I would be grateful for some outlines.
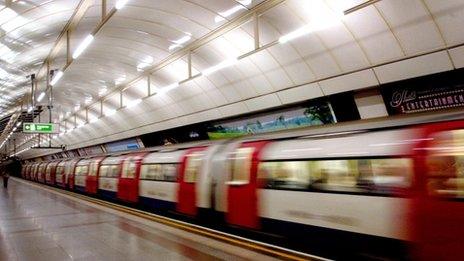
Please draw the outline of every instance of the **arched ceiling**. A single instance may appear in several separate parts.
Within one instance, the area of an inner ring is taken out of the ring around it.
[[[282,105],[341,92],[374,86],[384,83],[460,67],[464,65],[464,0],[381,0],[349,14],[342,12],[367,1],[360,0],[129,0],[123,8],[114,10],[116,1],[107,1],[107,13],[114,13],[99,29],[102,10],[101,0],[91,2],[70,34],[71,54],[87,36],[99,28],[89,46],[82,54],[67,65],[66,47],[62,47],[50,63],[50,69],[65,69],[63,77],[53,86],[54,102],[53,120],[66,126],[66,132],[53,139],[58,144],[67,144],[72,148],[212,119],[216,119]],[[19,0],[5,7],[5,1],[0,1],[0,27],[5,31],[0,34],[0,54],[0,92],[5,93],[2,103],[6,110],[18,98],[26,102],[30,84],[25,76],[37,71],[53,46],[58,36],[79,5],[78,0],[27,1]],[[45,84],[38,84],[39,92],[45,90]],[[189,75],[189,58],[186,51],[190,51],[191,73]],[[23,155],[30,156],[37,152],[27,151]],[[9,17],[3,16],[2,12],[12,13]]]

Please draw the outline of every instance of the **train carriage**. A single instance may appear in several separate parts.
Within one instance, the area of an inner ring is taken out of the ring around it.
[[[73,159],[72,159],[66,162],[64,171],[65,181],[65,187],[69,189],[70,190],[74,190],[75,188],[75,170],[76,166],[81,159],[77,158]]]
[[[33,181],[37,181],[37,174],[39,162],[34,162],[36,163],[32,163],[30,174],[31,180]]]
[[[38,164],[37,173],[37,181],[41,183],[45,183],[45,172],[46,168],[49,163],[47,162],[42,162]]]
[[[169,151],[160,151],[150,153],[143,158],[139,182],[139,201],[142,207],[158,211],[165,211],[174,210],[176,207],[178,195],[178,167],[185,152],[185,150],[173,150]]]
[[[84,193],[86,190],[86,180],[89,172],[90,166],[91,161],[92,163],[92,159],[82,159],[76,164],[73,178],[74,176],[74,190]]]
[[[130,203],[137,203],[139,194],[139,183],[141,164],[144,157],[148,153],[144,152],[127,155],[122,162],[122,169],[117,186],[117,198],[122,201]]]
[[[117,156],[110,156],[104,159],[101,163],[99,171],[98,184],[98,195],[105,199],[113,200],[117,200],[117,195],[118,183],[122,168],[122,163],[126,157],[125,155],[121,155]]]
[[[105,157],[95,157],[91,159],[89,166],[89,170],[85,183],[86,190],[85,191],[86,193],[92,195],[96,195],[98,192],[98,186],[99,174],[100,166]]]
[[[45,170],[45,178],[46,184],[54,186],[56,183],[56,168],[60,161],[51,161],[47,166]]]
[[[67,183],[65,171],[66,166],[71,159],[67,159],[67,160],[60,161],[57,165],[55,171],[55,182],[56,186],[63,188],[66,188],[66,183]]]

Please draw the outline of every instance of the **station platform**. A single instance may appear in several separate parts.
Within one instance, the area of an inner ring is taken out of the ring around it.
[[[11,177],[8,189],[0,188],[0,260],[45,260],[49,261],[60,260],[212,260],[272,260],[276,258],[196,234],[114,210],[52,191]]]

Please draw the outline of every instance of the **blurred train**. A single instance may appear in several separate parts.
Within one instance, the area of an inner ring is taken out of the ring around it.
[[[331,127],[310,133],[302,131],[286,132],[284,136],[263,135],[252,138],[162,147],[122,154],[27,163],[23,166],[22,176],[26,179],[106,199],[128,203],[158,212],[172,212],[195,219],[206,219],[217,215],[226,225],[245,230],[256,231],[295,240],[300,245],[313,245],[328,252],[346,253],[352,251],[365,258],[383,256],[396,259],[447,260],[464,260],[464,239],[464,129],[464,121],[449,121],[416,126],[375,130],[345,129],[350,131],[332,132],[341,128]]]

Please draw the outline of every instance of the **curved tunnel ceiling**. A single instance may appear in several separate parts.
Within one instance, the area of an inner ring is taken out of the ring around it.
[[[129,0],[124,8],[117,10],[98,32],[88,48],[67,67],[62,78],[54,87],[54,105],[53,120],[65,124],[68,131],[55,139],[57,143],[72,146],[96,144],[105,141],[172,127],[254,111],[353,89],[362,88],[420,75],[462,67],[464,63],[464,27],[464,2],[460,0],[382,0],[348,15],[343,15],[343,11],[366,1],[362,0],[178,0]],[[73,14],[80,1],[65,0],[37,1],[18,0],[5,7],[5,1],[0,1],[0,85],[2,113],[19,101],[28,102],[29,82],[26,75],[38,72],[60,33]],[[92,1],[70,35],[70,52],[74,52],[78,46],[101,22],[101,1]],[[50,65],[52,69],[63,69],[67,63],[66,48],[60,48]],[[191,46],[191,68],[193,77],[189,78],[188,55],[180,55],[175,59],[171,59]],[[233,61],[220,70],[204,75],[198,75],[225,61]],[[406,70],[409,59],[419,59],[417,66]],[[255,50],[255,28],[259,31],[259,49]],[[256,11],[259,17],[257,26],[249,13]],[[121,96],[123,107],[142,99],[135,107],[121,109]],[[197,45],[194,45],[218,31],[219,35]],[[107,12],[113,9],[116,1],[107,1]],[[45,83],[39,83],[39,92],[45,90]],[[150,82],[151,94],[147,96],[148,78]],[[264,5],[270,5],[269,10],[259,9]],[[159,91],[164,88],[173,88],[169,91]],[[106,117],[117,109],[117,114]],[[97,102],[104,97],[104,103]],[[240,20],[242,16],[250,19]]]

